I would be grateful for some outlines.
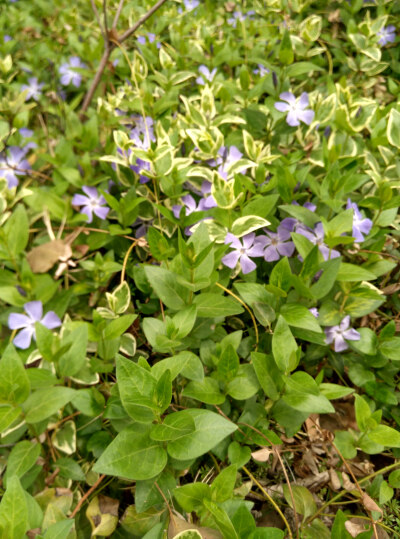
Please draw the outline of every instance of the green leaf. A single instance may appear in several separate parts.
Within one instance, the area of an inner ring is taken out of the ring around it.
[[[327,295],[332,288],[335,282],[339,269],[341,262],[340,256],[338,257],[327,261],[321,264],[321,268],[323,271],[322,275],[315,284],[311,285],[311,292],[316,299],[320,299]]]
[[[15,476],[20,479],[24,474],[30,470],[35,463],[41,451],[41,445],[37,443],[32,443],[28,441],[21,441],[16,444],[11,451],[8,457],[7,464],[7,469],[4,478],[4,483],[6,487],[10,478]]]
[[[108,324],[104,330],[103,335],[104,339],[109,340],[115,339],[121,336],[133,323],[138,316],[134,314],[128,314],[119,317],[119,318],[113,320]]]
[[[241,364],[236,377],[226,385],[226,392],[235,399],[240,400],[245,400],[250,398],[255,395],[260,388],[253,366],[249,364]]]
[[[287,373],[293,370],[297,364],[297,344],[285,319],[280,315],[274,330],[272,341],[272,350],[275,361],[280,371]]]
[[[297,303],[287,303],[282,306],[280,313],[289,325],[292,326],[305,329],[319,333],[323,332],[318,323],[316,319],[306,307]]]
[[[167,369],[171,371],[171,377],[173,381],[179,374],[191,380],[197,380],[201,381],[204,377],[204,370],[200,358],[193,353],[188,351],[183,351],[178,354],[162,360],[152,366],[152,374],[158,379]]]
[[[13,403],[23,403],[27,398],[30,391],[30,385],[27,374],[19,355],[13,345],[11,343],[5,350],[0,362],[0,370],[1,374],[0,379],[0,401],[7,401]]]
[[[400,432],[392,428],[385,425],[379,425],[367,433],[369,437],[372,441],[388,447],[400,448]]]
[[[271,223],[263,218],[259,216],[253,215],[246,215],[239,218],[234,221],[232,227],[232,232],[235,236],[239,238],[254,231],[267,226]]]
[[[217,366],[217,371],[222,380],[228,381],[235,377],[238,371],[239,367],[239,358],[234,347],[230,344],[224,348],[219,359]]]
[[[55,462],[54,466],[58,468],[61,471],[59,472],[60,476],[66,479],[71,479],[74,481],[85,481],[85,475],[80,465],[70,457],[61,457]]]
[[[156,383],[155,391],[154,395],[159,409],[159,413],[163,413],[169,406],[171,402],[172,394],[172,387],[171,372],[168,370],[166,370]]]
[[[210,488],[207,484],[200,482],[190,483],[182,486],[174,490],[173,494],[175,498],[183,510],[189,513],[194,511],[201,507],[204,499],[211,499],[211,493]]]
[[[0,406],[0,434],[4,432],[13,423],[17,420],[22,413],[22,410],[19,408],[14,408],[11,406],[5,405]]]
[[[390,111],[387,126],[387,136],[390,144],[400,149],[400,112],[393,108]]]
[[[349,341],[351,348],[362,354],[372,356],[376,355],[378,343],[378,339],[375,332],[368,328],[356,328],[361,337],[359,341]],[[380,350],[383,354],[382,348]],[[399,352],[400,354],[400,347]]]
[[[40,389],[31,394],[29,398],[25,402],[23,407],[26,413],[25,419],[27,423],[37,423],[43,421],[57,412],[73,399],[76,393],[74,389],[66,387],[55,386],[47,388]]]
[[[231,465],[226,468],[220,472],[213,482],[210,489],[211,491],[211,499],[217,503],[221,503],[229,499],[233,496],[233,491],[235,486],[237,473],[237,469],[235,465]]]
[[[357,454],[357,449],[358,443],[354,436],[351,432],[345,431],[335,431],[335,439],[334,441],[338,448],[344,457],[344,458],[351,459],[355,458]]]
[[[28,528],[28,513],[27,504],[24,491],[17,476],[13,476],[8,482],[8,486],[2,498],[0,505],[0,521],[1,539],[23,539]]]
[[[147,238],[149,245],[151,253],[155,259],[160,261],[165,260],[173,256],[175,250],[170,244],[166,238],[156,229],[154,227],[150,227],[147,233]]]
[[[259,382],[266,396],[274,400],[278,400],[280,395],[279,388],[282,384],[282,378],[281,373],[271,355],[264,354],[259,352],[251,352],[251,359]]]
[[[205,377],[202,381],[193,381],[188,384],[184,389],[182,393],[183,396],[194,399],[207,404],[216,405],[222,404],[225,400],[225,396],[221,393],[218,381],[213,378],[209,377]]]
[[[150,479],[161,473],[167,462],[167,454],[163,447],[149,437],[149,429],[146,427],[138,428],[138,423],[127,427],[118,434],[117,436],[105,450],[93,468],[98,473],[122,477],[133,480],[141,480]]]
[[[177,440],[169,442],[167,448],[169,455],[178,460],[188,460],[199,457],[214,447],[221,441],[232,433],[237,430],[237,426],[233,423],[213,412],[202,409],[193,409],[184,410],[175,414],[188,414],[193,418],[196,428],[195,432],[186,435]]]
[[[336,384],[328,383],[320,383],[319,387],[321,394],[330,400],[341,398],[350,394],[354,392],[354,389]]]
[[[173,310],[178,311],[186,306],[189,297],[187,289],[178,283],[176,275],[172,272],[163,268],[156,266],[144,266],[145,274],[156,294],[167,307]]]
[[[84,366],[85,362],[88,339],[88,326],[85,324],[78,327],[62,339],[62,346],[69,346],[69,349],[60,357],[59,362],[60,376],[72,376],[78,372]]]
[[[375,274],[361,266],[351,264],[342,262],[339,269],[336,279],[339,281],[348,282],[353,282],[364,281],[375,280],[376,278]]]
[[[168,441],[180,438],[195,431],[196,427],[193,418],[188,415],[177,415],[177,413],[172,413],[167,416],[162,424],[157,424],[153,426],[149,436],[154,440],[159,441]]]
[[[157,381],[150,372],[132,361],[124,358],[118,355],[116,362],[117,368],[116,372],[120,397],[123,405],[128,414],[134,419],[142,423],[151,423],[157,416],[159,409],[156,401],[154,397]]]
[[[400,337],[393,337],[380,343],[379,349],[382,354],[390,359],[400,361]],[[0,365],[1,367],[1,362]]]
[[[293,63],[294,59],[294,54],[291,41],[289,32],[286,29],[280,44],[279,52],[278,57],[279,55],[279,61],[283,64],[288,65]]]
[[[70,534],[74,525],[74,520],[69,519],[65,519],[55,523],[48,527],[42,539],[69,539]]]
[[[198,317],[208,318],[225,317],[239,314],[243,312],[243,308],[238,302],[231,298],[217,294],[209,293],[201,293],[195,297],[194,302],[197,307],[197,313]]]
[[[29,223],[26,210],[23,204],[18,204],[5,224],[3,228],[8,252],[14,257],[24,251],[28,243],[29,235]]]
[[[312,495],[310,491],[306,487],[295,485],[291,485],[291,490],[293,497],[294,501],[295,509],[297,513],[303,516],[303,520],[311,516],[315,513],[317,509],[316,504]],[[290,507],[293,509],[293,503],[291,494],[288,485],[284,484],[283,486],[283,490],[285,498]]]
[[[220,506],[213,502],[207,499],[204,499],[203,503],[205,507],[211,514],[215,522],[216,527],[219,529],[225,539],[239,539],[239,538],[233,525],[226,512]]]

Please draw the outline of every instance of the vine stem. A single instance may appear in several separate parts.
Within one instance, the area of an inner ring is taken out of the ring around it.
[[[121,273],[121,277],[120,281],[121,285],[124,281],[125,279],[126,268],[129,256],[133,248],[137,245],[138,241],[139,240],[134,240],[128,249],[125,255],[123,263],[123,267]]]
[[[145,23],[167,0],[158,0],[153,7],[148,10],[133,26],[120,35],[116,35],[115,26],[109,31],[106,37],[103,55],[94,78],[90,87],[84,98],[81,109],[81,115],[84,115],[88,108],[93,98],[95,92],[100,82],[111,53],[116,46],[115,42],[121,43],[127,39],[135,33],[137,29]],[[118,21],[120,12],[119,12],[117,20]]]
[[[293,539],[293,535],[289,524],[286,518],[281,510],[277,504],[264,488],[260,483],[246,467],[242,465],[242,468],[249,477],[257,486],[263,494],[267,500],[271,503],[282,519],[287,529],[290,539]]]
[[[81,508],[87,499],[96,489],[104,479],[106,476],[105,474],[100,476],[93,486],[84,494],[69,517],[70,519],[74,518]]]
[[[215,284],[220,288],[237,300],[248,312],[249,313],[253,323],[255,331],[256,341],[256,347],[255,349],[257,352],[259,340],[259,336],[257,323],[253,314],[251,310],[246,303],[241,300],[238,296],[228,289],[219,283],[217,281]]]

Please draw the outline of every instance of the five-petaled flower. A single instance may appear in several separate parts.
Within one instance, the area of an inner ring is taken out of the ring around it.
[[[291,257],[295,249],[295,244],[291,241],[291,235],[290,230],[280,225],[278,227],[276,232],[265,230],[266,235],[257,236],[256,244],[262,246],[264,259],[268,262],[278,261],[282,256]]]
[[[389,26],[381,28],[377,33],[377,37],[379,37],[378,43],[382,46],[384,46],[389,43],[393,43],[394,42],[396,37],[395,30],[396,30],[395,26],[391,25],[389,25]]]
[[[254,10],[250,10],[246,13],[241,12],[240,10],[237,10],[233,12],[232,17],[231,17],[227,20],[228,24],[229,24],[235,28],[236,28],[237,24],[238,21],[242,22],[246,20],[247,18],[252,19],[255,12]]]
[[[233,145],[229,147],[223,146],[218,150],[218,158],[207,161],[210,166],[218,166],[218,170],[219,174],[223,177],[223,179],[227,180],[230,167],[242,158],[243,154],[239,150],[237,147]]]
[[[154,120],[150,117],[134,116],[133,119],[135,124],[130,133],[130,138],[135,142],[135,146],[142,149],[146,150],[150,148],[151,142],[155,142],[156,138],[154,132]]]
[[[183,3],[187,11],[191,11],[198,7],[200,5],[200,1],[198,0],[183,0]]]
[[[28,79],[28,84],[23,84],[21,87],[21,91],[26,91],[25,101],[27,101],[32,98],[37,101],[40,98],[41,94],[41,89],[43,88],[44,84],[45,83],[39,83],[37,77],[32,77]]]
[[[197,84],[201,85],[205,85],[204,77],[208,82],[212,82],[217,72],[217,68],[214,68],[211,72],[210,70],[207,66],[203,65],[201,65],[198,69],[199,73],[203,76],[199,76],[196,80]]]
[[[87,222],[91,223],[93,219],[93,213],[101,219],[106,219],[110,208],[106,206],[106,202],[105,198],[101,195],[95,187],[83,186],[82,189],[87,196],[79,194],[74,195],[72,201],[72,205],[78,206],[82,206],[80,213],[86,215],[88,218]]]
[[[289,92],[282,92],[279,97],[284,101],[276,102],[274,105],[277,110],[281,112],[287,112],[286,123],[291,126],[299,126],[301,121],[307,125],[312,123],[315,114],[313,110],[307,108],[309,105],[309,98],[307,93],[303,92],[297,100],[293,93]]]
[[[78,88],[81,84],[82,76],[76,69],[83,69],[87,67],[81,60],[79,57],[74,56],[69,58],[68,62],[65,63],[60,66],[59,71],[61,75],[60,81],[62,85],[67,86],[71,84]]]
[[[346,350],[348,346],[345,340],[356,341],[360,340],[361,336],[359,332],[354,329],[349,327],[350,325],[350,316],[345,316],[342,320],[339,325],[327,327],[325,330],[326,337],[325,342],[328,344],[334,343],[334,348],[335,352],[340,352]]]
[[[364,235],[368,235],[371,229],[373,224],[371,220],[363,217],[356,203],[352,202],[351,199],[348,199],[346,209],[353,209],[354,214],[353,217],[353,221],[352,234],[357,242],[362,242],[365,240]]]
[[[17,186],[19,182],[17,176],[25,175],[30,168],[31,168],[29,162],[25,158],[27,152],[29,148],[22,148],[15,146],[10,146],[7,153],[0,154],[0,177],[5,178],[7,181],[9,190],[10,189]]]
[[[32,338],[36,339],[35,328],[35,324],[37,321],[49,329],[54,329],[61,326],[61,321],[54,311],[47,312],[43,317],[43,306],[41,301],[32,301],[25,304],[24,305],[25,314],[13,313],[10,314],[8,320],[8,327],[12,330],[22,329],[13,340],[15,346],[22,349],[26,349],[30,346]]]
[[[264,77],[266,75],[270,73],[270,70],[261,64],[257,64],[258,67],[252,71],[254,72],[252,73],[259,75],[260,77]]]
[[[142,45],[145,45],[147,41],[151,44],[151,43],[155,42],[156,36],[157,35],[153,33],[149,33],[145,36],[138,36],[137,38],[137,42]],[[158,49],[161,48],[161,44],[160,42],[156,42],[156,46]]]
[[[302,235],[314,244],[318,246],[319,250],[323,256],[324,260],[340,257],[340,254],[337,250],[331,249],[324,243],[324,230],[321,221],[315,225],[314,229],[311,229],[303,225],[296,227],[296,232]]]
[[[255,241],[256,238],[255,233],[250,233],[244,236],[240,239],[231,233],[228,233],[224,243],[229,244],[234,250],[225,255],[221,260],[224,265],[232,269],[234,269],[239,261],[243,273],[246,274],[251,272],[256,269],[256,264],[251,259],[251,257],[260,257],[264,256],[264,248],[262,244]]]

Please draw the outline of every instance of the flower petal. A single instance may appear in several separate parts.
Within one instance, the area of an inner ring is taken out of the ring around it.
[[[286,118],[286,121],[288,125],[293,127],[295,126],[299,126],[300,124],[299,120],[298,119],[298,112],[293,110],[290,110]]]
[[[279,95],[279,98],[283,100],[289,102],[287,103],[294,104],[296,101],[296,99],[293,93],[289,92],[284,92]]]
[[[300,97],[298,103],[300,109],[305,109],[309,104],[309,97],[307,93],[305,92],[303,92]]]
[[[276,102],[274,105],[275,109],[281,112],[286,112],[290,110],[290,105],[286,103],[280,102]]]
[[[361,336],[359,332],[352,328],[349,329],[343,332],[343,336],[346,340],[357,341],[361,339]]]
[[[335,352],[340,352],[345,350],[348,349],[348,346],[343,337],[341,334],[338,334],[335,339],[334,344],[334,348]]]
[[[231,233],[227,233],[224,243],[226,244],[230,244],[231,247],[236,249],[240,249],[242,248],[242,244],[240,240],[235,236]]]
[[[240,252],[236,250],[229,253],[222,258],[221,262],[226,266],[232,269],[234,269],[235,268],[240,257]]]
[[[305,110],[299,111],[297,113],[297,117],[303,122],[307,125],[310,125],[314,119],[315,113],[313,110],[309,109]]]
[[[91,200],[87,196],[79,194],[75,194],[72,199],[71,204],[77,206],[81,206],[90,204]]]
[[[32,327],[28,327],[19,332],[17,336],[14,338],[13,342],[15,346],[22,349],[26,349],[30,346],[32,338],[34,334],[34,328]]]
[[[23,328],[32,323],[31,319],[27,316],[23,314],[15,313],[11,313],[9,316],[8,321],[8,325],[9,329],[14,330]]]
[[[94,214],[101,219],[106,219],[107,216],[110,210],[110,208],[101,206],[101,207],[94,208]]]
[[[99,195],[98,190],[95,188],[97,187],[87,186],[83,186],[82,189],[84,193],[86,193],[90,199],[97,199]]]
[[[293,242],[289,241],[290,242],[279,243],[276,247],[276,248],[278,252],[281,256],[291,257],[293,254],[295,249],[295,245]]]
[[[24,304],[24,309],[30,318],[35,321],[40,321],[42,317],[43,311],[43,305],[41,301],[34,301]]]
[[[48,311],[50,312],[46,313],[42,320],[40,321],[42,325],[43,325],[49,329],[53,329],[58,327],[61,326],[61,321],[54,311]]]
[[[249,248],[253,245],[255,238],[255,232],[244,235],[242,238],[243,247],[246,249],[251,249]]]
[[[347,315],[342,320],[339,325],[340,330],[343,331],[348,329],[350,325],[350,317],[351,316]]]
[[[264,252],[264,259],[268,262],[272,262],[278,260],[279,260],[280,257],[275,245],[271,245],[267,247]]]
[[[251,272],[255,270],[257,266],[256,265],[246,254],[245,254],[240,257],[240,263],[243,274],[246,274]]]

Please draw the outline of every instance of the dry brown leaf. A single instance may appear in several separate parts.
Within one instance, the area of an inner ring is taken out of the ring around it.
[[[168,539],[172,539],[181,532],[189,530],[195,530],[200,533],[203,539],[223,539],[223,536],[216,530],[209,528],[203,527],[199,527],[194,524],[189,523],[182,519],[182,518],[171,515],[171,517],[168,529]]]
[[[236,6],[235,2],[229,1],[224,4],[224,6],[226,11],[229,12],[233,12]]]
[[[395,293],[400,290],[400,283],[395,283],[387,286],[382,289],[383,294],[388,295],[394,294]]]
[[[348,475],[344,472],[342,472],[343,488],[346,490],[351,491],[355,489],[356,489],[356,485],[351,481]]]
[[[383,514],[382,510],[370,496],[364,492],[362,495],[362,502],[365,508],[369,511],[375,511],[379,512]]]
[[[353,538],[358,536],[360,534],[368,530],[368,529],[365,524],[365,521],[358,519],[354,518],[354,519],[347,520],[345,523],[345,527],[348,532]]]
[[[337,473],[336,472],[333,468],[330,468],[328,472],[329,472],[330,482],[331,489],[334,491],[336,491],[340,490],[341,486],[340,480]]]
[[[27,259],[33,273],[45,273],[51,269],[56,264],[60,258],[69,258],[72,254],[71,247],[62,240],[57,239],[33,248],[27,255]]]
[[[307,420],[306,419],[305,424],[308,436],[310,441],[312,442],[321,441],[321,436],[319,427],[320,425],[320,420],[319,422],[320,417],[319,414],[311,414]]]
[[[273,452],[272,450],[265,447],[252,453],[251,454],[254,460],[255,460],[259,462],[267,462],[270,456]]]

